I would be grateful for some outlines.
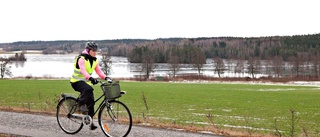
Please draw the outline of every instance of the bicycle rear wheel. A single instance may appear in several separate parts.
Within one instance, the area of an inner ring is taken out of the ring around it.
[[[57,121],[61,129],[66,133],[70,134],[74,134],[78,132],[82,129],[83,125],[82,120],[83,119],[72,117],[72,114],[76,113],[77,107],[77,100],[73,97],[67,97],[61,100],[60,100],[57,106],[56,117],[57,117]]]
[[[120,137],[127,136],[129,133],[131,129],[132,125],[132,117],[130,112],[126,105],[119,101],[113,100],[114,101],[109,101],[109,105],[104,104],[100,110],[99,112],[98,121],[100,126],[102,130],[106,136],[111,136]]]

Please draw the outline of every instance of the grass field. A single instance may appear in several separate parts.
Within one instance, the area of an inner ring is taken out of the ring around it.
[[[121,82],[121,89],[127,91],[127,94],[120,98],[130,109],[136,122],[145,122],[156,121],[159,125],[164,124],[170,125],[174,127],[194,127],[205,130],[216,129],[213,131],[237,131],[244,132],[248,134],[270,134],[281,136],[298,136],[302,135],[313,136],[320,136],[320,87],[302,86],[276,85],[240,84],[220,84],[188,83],[173,83],[151,82]],[[0,106],[7,108],[17,107],[27,110],[54,111],[56,103],[59,97],[60,93],[68,93],[78,95],[71,87],[67,80],[0,80]],[[95,96],[97,97],[102,94],[99,86],[95,86]]]

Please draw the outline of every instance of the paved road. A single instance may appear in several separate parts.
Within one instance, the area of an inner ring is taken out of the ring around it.
[[[100,128],[93,131],[89,130],[89,127],[84,126],[84,128],[78,133],[74,135],[70,135],[63,132],[59,127],[56,120],[56,117],[43,115],[39,115],[22,113],[8,112],[0,111],[0,133],[4,133],[16,135],[20,135],[23,137],[27,136],[36,137],[77,137],[92,136],[96,137],[97,136],[104,136]],[[131,137],[185,137],[214,137],[214,135],[197,133],[193,133],[173,130],[165,129],[152,128],[148,127],[137,126],[133,126],[131,131],[129,135]],[[97,124],[97,121],[94,122]]]

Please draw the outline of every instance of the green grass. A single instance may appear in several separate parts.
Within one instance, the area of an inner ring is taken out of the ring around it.
[[[303,129],[309,135],[319,136],[320,122],[320,91],[319,87],[304,86],[264,85],[240,84],[228,84],[172,83],[150,82],[121,82],[121,89],[127,91],[127,94],[120,98],[130,109],[135,119],[140,119],[144,117],[151,118],[164,123],[174,123],[179,125],[205,127],[212,124],[207,116],[210,114],[213,121],[220,128],[228,128],[232,130],[243,130],[248,132],[269,133],[273,134],[277,128],[283,135],[289,135],[294,126],[294,134],[299,135]],[[9,107],[20,107],[45,111],[50,109],[54,110],[57,98],[62,93],[67,93],[78,94],[71,87],[67,80],[0,80],[0,106]],[[95,86],[95,96],[97,97],[102,94],[99,86]],[[145,96],[148,107],[148,112],[143,101],[143,95]],[[289,110],[295,110],[293,121],[292,114]]]

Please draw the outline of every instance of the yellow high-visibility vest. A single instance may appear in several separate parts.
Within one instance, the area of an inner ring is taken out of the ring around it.
[[[87,72],[91,75],[94,70],[98,64],[97,60],[93,60],[92,65],[90,63],[89,59],[88,59],[83,55],[79,55],[79,56],[75,58],[74,68],[74,72],[70,80],[70,82],[74,83],[75,82],[80,81],[84,81],[88,83],[90,85],[92,85],[90,81],[85,79],[85,77],[80,71],[80,67],[76,64],[78,64],[78,60],[79,58],[83,58],[85,61],[85,67]]]

